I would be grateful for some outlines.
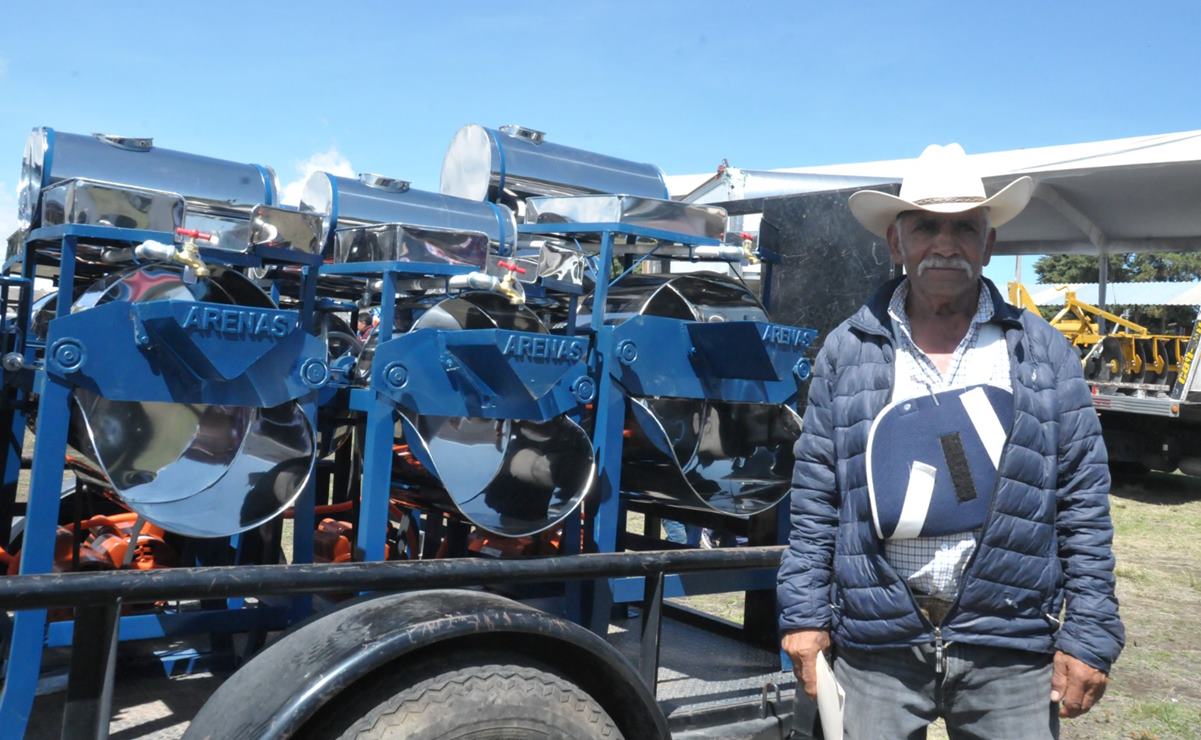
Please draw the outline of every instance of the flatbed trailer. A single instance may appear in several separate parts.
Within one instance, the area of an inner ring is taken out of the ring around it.
[[[1201,325],[1194,318],[1192,334],[1158,334],[1132,320],[1080,299],[1077,295],[1078,285],[1056,286],[1065,306],[1050,319],[1051,326],[1061,331],[1081,356],[1082,370],[1102,422],[1110,462],[1117,468],[1171,471],[1181,468],[1193,474],[1201,473],[1201,445],[1195,441],[1201,429],[1201,393],[1197,387],[1197,364],[1194,360],[1201,342]],[[1019,282],[1009,283],[1009,302],[1036,313],[1040,310],[1037,299]],[[1085,287],[1103,296],[1108,288],[1130,288],[1130,284],[1109,287],[1103,283]]]
[[[452,666],[463,660],[511,661],[500,665],[549,667],[585,690],[614,720],[625,737],[787,737],[792,730],[795,681],[781,669],[776,650],[750,645],[735,629],[714,630],[706,618],[663,602],[665,575],[775,570],[781,547],[752,547],[705,550],[599,554],[519,561],[466,560],[334,565],[283,565],[174,569],[152,575],[124,572],[52,574],[0,579],[0,606],[15,609],[66,607],[74,610],[76,626],[62,703],[35,705],[30,737],[105,737],[112,717],[118,608],[146,601],[334,594],[362,590],[376,592],[345,603],[277,639],[230,675],[218,671],[222,681],[187,728],[187,737],[257,738],[306,736],[338,709],[337,696],[347,703],[345,713],[353,714],[362,691],[379,680],[381,668],[435,655],[437,663]],[[632,617],[616,620],[603,640],[557,616],[477,588],[602,578],[635,577],[646,580],[645,597]],[[157,693],[141,678],[136,691],[144,697]],[[388,690],[399,692],[404,686],[393,682]],[[349,630],[359,643],[342,639]]]

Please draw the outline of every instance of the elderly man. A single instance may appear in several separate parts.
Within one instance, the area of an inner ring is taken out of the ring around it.
[[[886,239],[894,262],[904,265],[905,276],[884,285],[858,312],[829,335],[816,361],[795,466],[790,541],[779,570],[782,643],[807,694],[816,695],[816,662],[833,642],[835,677],[845,691],[844,728],[851,738],[924,737],[928,723],[942,716],[952,738],[1057,738],[1059,718],[1082,715],[1099,699],[1125,639],[1114,591],[1106,451],[1078,359],[1066,340],[1039,317],[1006,304],[993,284],[982,277],[999,227],[1023,210],[1034,188],[1029,177],[1020,178],[989,198],[960,146],[928,147],[903,182],[900,197],[869,190],[851,196],[850,210],[867,229]]]

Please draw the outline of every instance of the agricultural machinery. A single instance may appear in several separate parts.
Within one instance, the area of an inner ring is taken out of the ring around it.
[[[667,724],[654,699],[659,603],[664,596],[750,590],[746,626],[773,640],[772,563],[783,533],[777,506],[789,489],[814,330],[775,323],[738,266],[761,256],[741,242],[726,243],[724,210],[671,201],[659,169],[561,145],[528,128],[471,126],[453,136],[436,193],[384,175],[312,174],[297,205],[282,205],[271,168],[170,151],[147,139],[34,130],[20,170],[19,231],[11,241],[3,275],[4,487],[0,502],[0,560],[8,570],[0,600],[10,611],[0,718],[18,736],[27,725],[47,649],[72,647],[63,735],[106,731],[117,644],[138,640],[206,638],[244,661],[191,724],[195,737],[278,737],[354,731],[360,721],[408,701],[422,680],[446,687],[456,669],[479,679],[453,705],[473,720],[480,693],[497,690],[490,677],[515,676],[587,708],[591,723],[513,702],[524,719],[561,723],[572,736],[664,737]],[[662,518],[725,531],[747,545],[724,552],[691,552],[657,534]],[[643,665],[636,669],[603,640],[613,614],[629,604],[643,608]],[[385,711],[411,737],[437,737],[456,719]]]
[[[1110,461],[1117,468],[1145,472],[1148,468],[1172,472],[1178,468],[1191,475],[1201,475],[1201,446],[1197,434],[1201,426],[1201,381],[1195,359],[1201,338],[1201,321],[1194,321],[1188,331],[1160,332],[1084,301],[1069,286],[1063,286],[1063,306],[1051,319],[1051,324],[1067,338],[1080,355],[1083,373],[1093,392],[1094,404],[1100,414]],[[1009,287],[1010,301],[1037,313],[1039,306],[1024,286],[1014,281]]]

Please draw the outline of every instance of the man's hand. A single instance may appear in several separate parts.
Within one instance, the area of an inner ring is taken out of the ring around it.
[[[812,699],[816,699],[817,687],[816,659],[830,646],[829,632],[822,630],[798,630],[784,634],[781,645],[783,650],[793,662],[795,674],[799,683],[803,686],[805,693]]]
[[[1059,651],[1054,654],[1051,697],[1051,703],[1060,703],[1059,716],[1065,718],[1077,717],[1087,712],[1104,694],[1107,682],[1107,674],[1064,652]]]

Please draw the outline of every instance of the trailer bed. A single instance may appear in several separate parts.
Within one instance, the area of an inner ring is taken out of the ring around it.
[[[785,738],[790,729],[794,676],[780,670],[778,654],[664,615],[662,625],[658,693],[659,704],[667,716],[675,738],[723,737],[728,738]],[[191,719],[230,671],[215,669],[168,677],[155,652],[169,647],[162,644],[125,644],[116,675],[111,736],[123,740],[169,740],[182,737]],[[60,737],[65,691],[66,650],[47,656],[48,671],[33,709],[27,737],[33,740],[49,740]],[[607,639],[636,665],[639,653],[638,618],[614,622]],[[736,735],[728,726],[713,735],[715,726],[737,725]],[[181,671],[188,663],[183,658],[175,663]]]

